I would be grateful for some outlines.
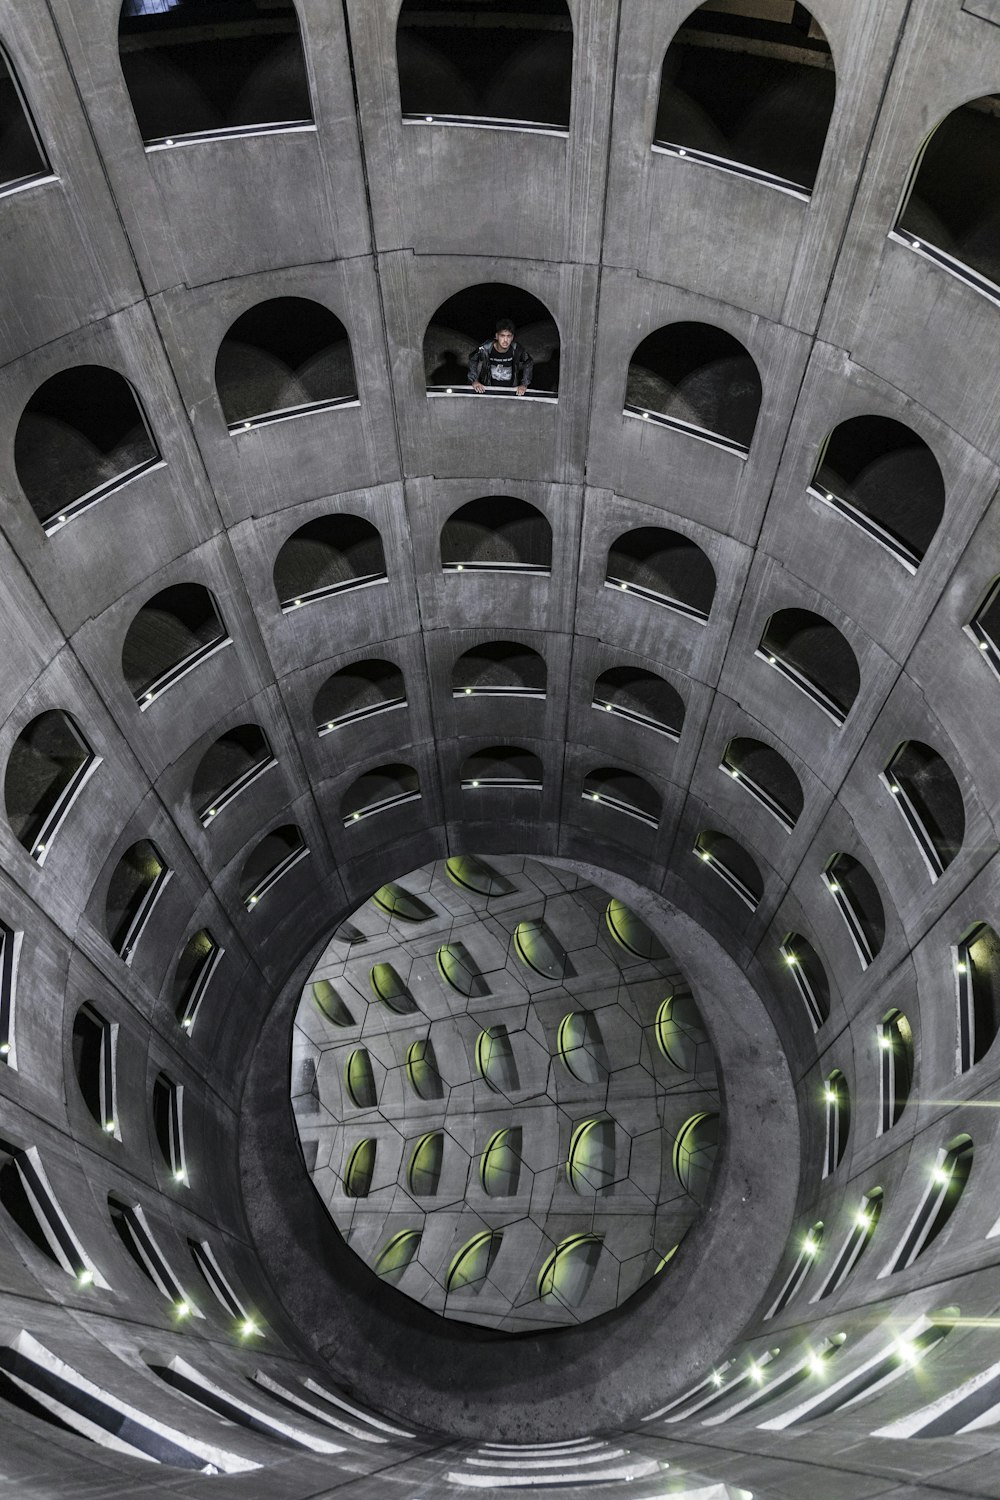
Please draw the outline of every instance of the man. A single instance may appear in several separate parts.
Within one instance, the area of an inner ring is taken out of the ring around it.
[[[477,393],[483,393],[487,387],[512,390],[519,396],[523,395],[530,384],[533,371],[533,358],[514,338],[515,326],[509,318],[501,318],[496,324],[494,338],[473,350],[469,358],[468,379]]]

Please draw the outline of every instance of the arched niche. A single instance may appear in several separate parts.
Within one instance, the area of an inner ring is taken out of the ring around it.
[[[312,124],[313,112],[296,8],[292,0],[270,0],[265,11],[253,0],[214,0],[210,3],[163,4],[161,0],[125,0],[119,16],[118,43],[122,72],[140,134],[147,148],[167,148],[203,139],[298,128]]]
[[[33,394],[24,408],[15,434],[14,457],[18,481],[45,533],[49,536],[120,487],[161,462],[157,445],[133,386],[117,370],[90,364],[69,367],[48,378]]]
[[[836,83],[833,58],[824,30],[802,3],[774,4],[772,0],[742,0],[737,4],[708,0],[687,16],[663,57],[653,148],[677,157],[737,174],[800,197],[808,197],[814,188],[835,103]]]
[[[330,309],[310,298],[279,297],[254,305],[238,317],[224,336],[215,361],[215,387],[229,431],[254,427],[320,410],[357,404],[357,385],[349,336],[342,322]]]
[[[424,369],[428,396],[465,396],[476,399],[469,377],[469,359],[479,345],[492,343],[498,319],[509,319],[515,324],[515,338],[534,362],[529,389],[532,399],[555,399],[559,385],[560,339],[558,328],[550,310],[536,296],[506,283],[479,283],[455,293],[439,306],[428,323],[423,342]],[[506,396],[509,392],[488,386],[487,394]]]
[[[1000,93],[967,100],[937,124],[920,146],[907,183],[894,232],[913,248],[938,262],[977,289],[995,298],[1000,290],[1000,198],[995,187],[1000,176]]]
[[[397,19],[396,54],[403,123],[568,133],[572,82],[573,39],[572,19],[565,0],[521,0],[513,5],[502,0],[459,0],[447,6],[428,5],[424,0],[403,0]]]
[[[627,417],[656,422],[745,457],[749,452],[762,400],[762,385],[756,363],[744,345],[727,330],[707,323],[681,322],[660,327],[646,336],[635,348],[628,365],[624,411]]]

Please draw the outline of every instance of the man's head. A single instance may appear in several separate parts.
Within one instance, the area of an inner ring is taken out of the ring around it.
[[[494,342],[499,350],[505,351],[509,348],[514,338],[515,326],[509,318],[501,318],[496,322]]]

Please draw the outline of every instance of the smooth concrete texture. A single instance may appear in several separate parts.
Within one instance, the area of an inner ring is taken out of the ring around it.
[[[0,1476],[18,1496],[173,1494],[440,1500],[486,1478],[511,1480],[489,1444],[596,1437],[591,1479],[648,1500],[679,1478],[684,1492],[722,1497],[997,1497],[997,1428],[879,1436],[997,1364],[1000,1042],[959,1070],[959,945],[980,922],[1000,928],[1000,679],[966,628],[1000,573],[997,300],[890,235],[916,152],[948,111],[1000,88],[1000,28],[994,0],[814,0],[837,72],[834,113],[811,199],[650,149],[663,55],[692,6],[683,0],[573,0],[573,99],[566,138],[401,122],[394,39],[398,4],[296,2],[315,126],[144,150],[117,59],[118,0],[0,0],[0,41],[34,117],[52,172],[0,196],[0,768],[33,717],[63,708],[102,761],[67,810],[40,865],[0,815],[0,936],[12,1030],[0,1070]],[[450,1328],[350,1264],[301,1166],[288,1102],[290,1017],[331,932],[387,880],[458,852],[559,860],[630,901],[683,965],[717,1046],[730,1128],[713,1205],[654,1288],[592,1327],[519,1342]],[[84,363],[119,371],[133,387],[162,459],[46,538],[19,483],[13,449],[23,406],[53,373]],[[218,345],[235,319],[260,300],[310,297],[346,325],[360,401],[229,435],[213,384]],[[422,336],[447,297],[484,282],[524,288],[550,309],[563,348],[556,404],[426,396]],[[901,421],[928,443],[945,479],[945,514],[916,572],[807,490],[828,434],[858,414]],[[764,396],[748,455],[622,412],[631,352],[655,328],[687,319],[725,329],[756,361]],[[251,1470],[238,1477],[146,1463],[19,1409],[2,1363],[23,1329],[81,1379]],[[122,675],[122,642],[153,594],[182,582],[211,589],[231,641],[140,711]],[[272,574],[279,549],[300,526],[338,511],[368,519],[381,533],[388,581],[282,613]],[[508,493],[542,510],[554,532],[550,576],[441,571],[441,527],[469,500]],[[649,525],[679,532],[703,549],[717,580],[707,622],[604,585],[609,546],[624,532]],[[756,652],[768,617],[787,608],[814,611],[839,631],[857,657],[862,688],[842,727]],[[966,827],[958,856],[934,879],[881,773],[907,739],[943,755],[961,790]],[[847,1336],[828,1371],[857,1372],[926,1316],[957,1305],[960,1320],[919,1364],[851,1405],[778,1427],[820,1382],[779,1383],[826,1340]],[[463,650],[501,639],[532,646],[547,664],[546,700],[453,698],[451,669]],[[127,965],[108,942],[107,890],[124,851],[152,839],[172,874]],[[318,736],[313,702],[331,673],[371,656],[399,665],[407,705]],[[277,762],[203,827],[191,782],[209,746],[241,724],[261,726]],[[757,738],[785,758],[803,787],[804,808],[790,832],[719,764],[733,736]],[[617,665],[654,671],[681,697],[680,738],[591,706],[597,677]],[[938,1156],[962,1132],[976,1147],[969,1183],[941,1232],[906,1270],[888,1270],[923,1205]],[[344,1450],[320,1453],[197,1406],[156,1372],[178,1356],[239,1400]],[[467,754],[494,745],[523,746],[543,763],[541,803],[493,792],[473,807],[458,781]],[[836,852],[865,867],[885,908],[882,949],[866,967],[823,874]],[[103,1131],[83,1098],[72,1026],[84,1003],[104,1017],[115,1061],[116,1132]],[[96,1282],[81,1282],[53,1257],[24,1207],[17,1164],[32,1148]],[[897,1122],[884,1130],[878,1029],[892,1009],[906,1015],[914,1035],[914,1084]],[[417,771],[420,800],[345,827],[343,801],[362,774],[396,762]],[[310,851],[250,910],[241,898],[244,866],[266,834],[294,823]],[[656,828],[584,796],[588,776],[606,766],[640,775],[663,803]],[[189,1034],[178,1024],[177,961],[203,927],[224,951]],[[711,1410],[652,1413],[726,1364],[724,1387],[776,1348],[756,1404],[725,1393]],[[763,894],[753,910],[693,848],[705,829],[730,836],[757,865]],[[175,1181],[153,1124],[152,1083],[161,1071],[180,1086],[188,1185]],[[108,1196],[142,1208],[173,1282],[156,1286],[112,1224]],[[827,975],[829,1014],[816,1031],[780,945],[793,933],[807,939]],[[817,1301],[866,1193],[884,1190],[880,1222],[842,1285]],[[824,1079],[844,1073],[852,1116],[843,1159],[828,1173]],[[190,1242],[208,1242],[241,1310],[218,1296],[193,1260]],[[788,1304],[767,1318],[820,1220],[823,1245]],[[316,1397],[307,1379],[404,1431],[389,1433]],[[251,1380],[258,1372],[294,1393],[291,1407]],[[178,1317],[173,1281],[203,1316]]]

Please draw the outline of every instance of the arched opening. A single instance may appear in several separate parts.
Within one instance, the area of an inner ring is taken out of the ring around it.
[[[477,962],[464,942],[456,939],[440,946],[437,952],[437,966],[442,977],[451,988],[466,998],[477,998],[489,994],[489,985]]]
[[[631,956],[645,962],[659,963],[668,961],[669,955],[647,924],[622,900],[614,897],[605,908],[605,922],[608,930],[618,947]]]
[[[930,447],[909,426],[888,417],[871,415],[854,417],[838,425],[824,443],[808,492],[833,508],[904,563],[912,572],[923,558],[943,518],[946,495],[941,469]]]
[[[289,823],[273,829],[262,838],[243,865],[239,882],[240,898],[248,911],[254,909],[277,882],[310,853],[299,826]]]
[[[52,173],[41,140],[12,64],[4,48],[0,44],[0,195],[14,191]]]
[[[958,1006],[958,1057],[959,1071],[964,1072],[982,1060],[993,1045],[1000,1030],[1000,937],[991,926],[985,923],[976,923],[961,939],[955,949],[955,965]]]
[[[161,1072],[155,1077],[152,1093],[151,1108],[155,1139],[164,1164],[177,1184],[187,1186],[188,1180],[183,1125],[183,1088]]]
[[[407,1170],[407,1184],[411,1193],[417,1197],[430,1197],[436,1195],[442,1171],[444,1155],[444,1134],[440,1129],[426,1133],[418,1140],[413,1150]]]
[[[413,1041],[408,1049],[406,1060],[406,1072],[408,1081],[415,1095],[420,1099],[426,1101],[442,1099],[444,1095],[444,1086],[438,1066],[436,1054],[431,1039]]]
[[[569,129],[573,47],[572,19],[565,0],[460,0],[449,3],[403,0],[398,16],[396,42],[401,111],[406,124],[442,124],[483,128],[530,130],[566,135]]]
[[[514,746],[493,746],[475,752],[466,758],[461,767],[460,782],[463,791],[485,789],[542,790],[542,762],[536,754]]]
[[[604,805],[641,821],[654,828],[658,826],[662,812],[662,797],[650,784],[634,773],[616,767],[600,767],[586,775],[581,792],[584,800]]]
[[[833,855],[823,871],[824,882],[837,903],[863,967],[870,965],[881,949],[885,935],[884,907],[876,885],[870,874],[854,857],[842,852]]]
[[[844,722],[860,690],[860,670],[854,652],[841,632],[826,619],[812,611],[788,607],[772,614],[767,621],[757,653],[822,708],[838,726]]]
[[[308,126],[313,119],[307,74],[295,6],[291,0],[267,0],[266,8],[252,0],[197,0],[193,3],[163,4],[161,0],[125,0],[119,17],[119,52],[123,75],[141,137],[148,149],[212,138]]]
[[[762,388],[758,368],[746,348],[727,330],[703,323],[683,322],[658,328],[639,343],[629,361],[624,409],[626,416],[660,423],[744,456],[749,452],[762,399]]]
[[[205,1316],[184,1290],[151,1228],[141,1205],[127,1202],[111,1192],[107,1200],[111,1223],[130,1258],[142,1275],[171,1303],[175,1317],[182,1320],[192,1317],[199,1319]]]
[[[379,658],[367,658],[340,669],[325,680],[314,700],[312,713],[317,735],[322,736],[335,730],[385,712],[405,706],[407,701],[403,673],[395,663]]]
[[[659,527],[643,527],[621,534],[609,549],[605,586],[636,594],[644,599],[701,621],[707,620],[714,598],[716,583],[715,572],[704,551],[687,536]]]
[[[709,1184],[720,1144],[721,1122],[719,1114],[714,1112],[703,1112],[691,1116],[681,1127],[674,1141],[672,1161],[675,1176],[682,1190],[700,1204],[706,1200]]]
[[[0,1138],[0,1202],[11,1223],[39,1251],[50,1261],[76,1280],[80,1287],[96,1285],[106,1289],[108,1285],[84,1251],[51,1187],[37,1148],[33,1146],[23,1149]]]
[[[378,1102],[374,1073],[369,1052],[364,1048],[357,1048],[349,1055],[345,1067],[345,1080],[348,1096],[355,1107],[359,1109],[373,1108]]]
[[[502,1230],[483,1230],[467,1242],[453,1259],[446,1276],[446,1293],[451,1294],[463,1290],[478,1294],[487,1278],[501,1246],[503,1235]]]
[[[567,1157],[566,1172],[568,1182],[575,1192],[584,1196],[598,1193],[606,1189],[614,1182],[616,1169],[615,1126],[611,1119],[599,1118],[585,1121],[574,1128]]]
[[[421,1230],[407,1229],[398,1232],[385,1244],[379,1253],[374,1264],[374,1271],[382,1278],[394,1286],[401,1280],[406,1269],[416,1256],[420,1245]]]
[[[965,628],[966,632],[979,648],[996,676],[1000,677],[1000,577],[993,580],[981,604]]]
[[[504,1024],[494,1024],[480,1031],[476,1043],[476,1065],[480,1076],[492,1091],[508,1095],[518,1090],[520,1086],[517,1066],[510,1037]]]
[[[207,827],[242,793],[270,768],[277,764],[266,735],[259,725],[249,723],[233,727],[217,739],[204,754],[194,774],[191,794],[199,821]]]
[[[804,5],[788,0],[708,0],[687,17],[664,56],[653,148],[738,174],[808,198],[815,184],[835,100],[836,84],[832,54],[823,30]]]
[[[16,1069],[15,1006],[18,961],[23,935],[0,921],[0,1065]]]
[[[386,582],[387,578],[384,549],[378,529],[364,518],[345,513],[318,517],[299,528],[283,544],[276,557],[273,570],[274,585],[283,613],[288,613],[327,597]]]
[[[781,942],[780,949],[786,965],[793,979],[814,1031],[818,1031],[829,1017],[831,1000],[829,982],[823,965],[813,945],[800,933],[790,932]]]
[[[855,1214],[847,1237],[826,1278],[812,1300],[820,1301],[838,1290],[855,1268],[872,1240],[884,1207],[884,1194],[882,1188],[876,1186],[865,1193]]]
[[[423,356],[427,394],[431,397],[459,396],[474,397],[473,380],[485,386],[484,395],[509,396],[523,384],[532,399],[555,401],[559,389],[560,335],[550,311],[539,299],[521,289],[504,283],[482,283],[464,289],[448,298],[433,314],[423,337]],[[506,350],[497,349],[495,342],[498,323],[508,319],[514,330],[513,341]]]
[[[358,404],[357,387],[349,336],[341,320],[320,303],[302,297],[280,297],[263,302],[247,310],[231,325],[220,346],[215,364],[215,383],[223,414],[230,431],[260,426],[313,411]]]
[[[543,1304],[550,1303],[571,1311],[581,1306],[585,1299],[600,1260],[604,1236],[581,1232],[561,1242],[544,1263],[538,1277],[538,1297]]]
[[[380,961],[373,965],[369,972],[369,983],[376,998],[391,1015],[407,1015],[417,1013],[419,1008],[407,984],[393,965],[385,961]]]
[[[574,972],[566,949],[555,934],[542,918],[521,920],[514,930],[514,944],[517,955],[526,966],[542,977],[558,983]]]
[[[545,699],[547,674],[544,658],[531,648],[514,641],[491,641],[475,646],[458,657],[452,669],[452,693],[455,698],[467,696],[511,697]]]
[[[802,1286],[820,1253],[825,1233],[824,1221],[817,1221],[811,1227],[797,1242],[795,1258],[792,1267],[775,1300],[765,1315],[767,1319],[777,1316],[790,1302]],[[775,1350],[775,1354],[781,1351]]]
[[[179,1024],[188,1034],[193,1032],[201,1005],[225,952],[206,928],[201,928],[191,936],[181,953],[174,972],[171,989],[172,1005]]]
[[[711,1045],[696,1003],[689,992],[682,990],[667,996],[658,1007],[654,1028],[657,1045],[663,1057],[681,1072],[693,1075],[701,1069],[712,1065],[713,1059]]]
[[[351,786],[341,799],[341,815],[344,827],[370,816],[419,799],[421,795],[418,776],[413,767],[399,763],[390,763],[364,773]]]
[[[442,568],[447,572],[479,571],[550,575],[552,562],[552,528],[546,517],[533,505],[511,496],[499,495],[480,498],[469,502],[453,512],[442,528],[441,539]]]
[[[18,481],[46,535],[50,535],[115,490],[160,462],[157,446],[132,386],[118,371],[95,365],[81,365],[62,370],[49,378],[35,392],[24,408],[14,437],[14,458]]]
[[[122,669],[125,680],[141,711],[205,660],[230,644],[231,640],[211,592],[202,585],[188,582],[171,586],[157,593],[141,607],[128,629],[122,648]]]
[[[110,879],[105,904],[105,929],[114,950],[129,966],[133,960],[136,948],[157,903],[173,873],[150,840],[142,839],[130,846],[121,857]]]
[[[111,1024],[94,1005],[88,1002],[81,1006],[74,1019],[72,1034],[72,1053],[74,1070],[82,1097],[93,1120],[106,1134],[120,1139],[116,1102],[116,1047],[118,1027]]]
[[[596,1013],[589,1011],[574,1011],[564,1016],[559,1025],[557,1035],[557,1055],[572,1077],[583,1084],[601,1084],[607,1081],[611,1071],[607,1050]]]
[[[516,887],[491,865],[475,856],[453,856],[446,861],[445,867],[448,878],[462,889],[486,897],[510,894]]]
[[[17,839],[39,864],[43,863],[54,839],[86,781],[100,763],[70,715],[62,710],[48,710],[31,720],[19,734],[10,751],[5,772],[4,797],[8,822]]]
[[[839,1069],[834,1069],[827,1077],[823,1091],[826,1136],[823,1177],[831,1175],[842,1161],[845,1153],[850,1129],[851,1113],[850,1097],[845,1076]]]
[[[879,1052],[880,1075],[879,1135],[890,1129],[898,1122],[909,1097],[913,1078],[915,1056],[913,1032],[907,1017],[895,1007],[886,1013],[876,1029],[876,1039]]]
[[[966,1188],[973,1164],[974,1146],[970,1136],[958,1135],[939,1151],[931,1171],[928,1187],[895,1255],[883,1275],[904,1270],[914,1263],[940,1235],[954,1212]]]
[[[372,904],[385,914],[399,921],[409,923],[420,923],[433,920],[436,914],[433,909],[420,897],[399,882],[388,882],[376,890],[371,897]]]
[[[995,190],[1000,170],[1000,93],[969,100],[947,116],[923,142],[911,173],[894,231],[911,246],[939,263],[977,289],[995,297],[1000,293],[1000,201]]]
[[[644,669],[620,665],[603,672],[595,681],[592,707],[619,716],[641,727],[651,729],[673,740],[679,739],[684,720],[685,706],[680,694],[668,683],[656,674]]]
[[[367,1138],[358,1142],[351,1151],[343,1175],[343,1190],[346,1196],[354,1198],[366,1198],[370,1191],[374,1173],[378,1143],[372,1138]]]
[[[730,887],[751,910],[755,910],[763,896],[764,880],[754,859],[731,836],[715,830],[703,830],[697,835],[693,851],[724,883]]]
[[[739,736],[730,740],[725,749],[720,768],[760,803],[789,831],[794,827],[803,809],[804,797],[798,777],[786,760],[773,748],[754,738]]]
[[[341,995],[329,980],[323,979],[312,982],[311,991],[316,1007],[329,1024],[339,1029],[353,1027],[355,1023],[352,1013]]]
[[[923,856],[932,879],[937,879],[959,853],[965,834],[965,812],[962,794],[954,774],[943,757],[929,746],[917,740],[909,740],[900,745],[889,762],[882,776]]]
[[[522,1130],[520,1126],[504,1127],[492,1135],[483,1151],[480,1162],[480,1177],[485,1192],[490,1198],[511,1197],[517,1194],[520,1178],[522,1139]]]

